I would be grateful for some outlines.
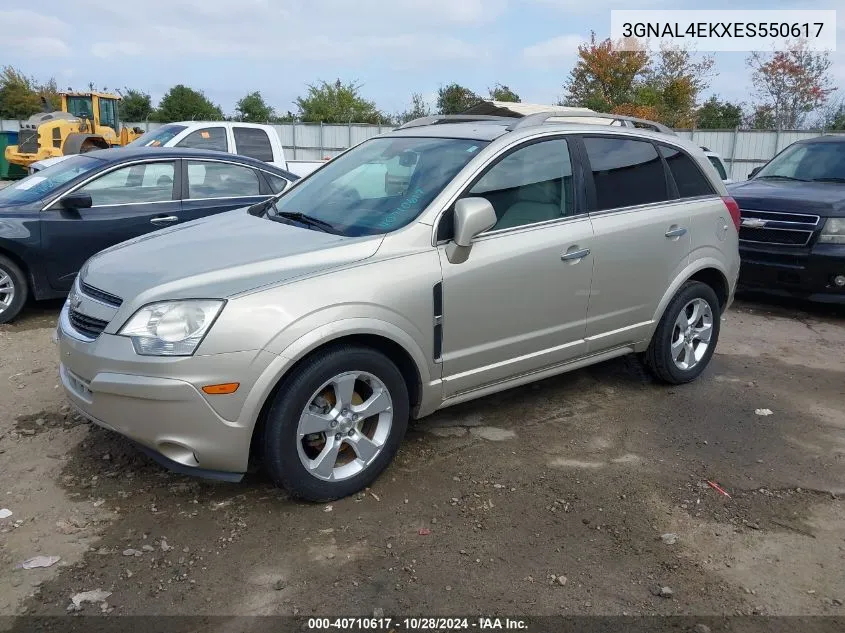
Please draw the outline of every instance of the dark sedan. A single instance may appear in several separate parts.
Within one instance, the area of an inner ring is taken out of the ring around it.
[[[96,252],[131,238],[166,227],[253,204],[283,190],[299,177],[264,162],[226,153],[178,148],[117,148],[78,155],[38,172],[0,190],[0,323],[8,322],[18,314],[30,296],[38,300],[61,297],[67,294],[80,267]]]

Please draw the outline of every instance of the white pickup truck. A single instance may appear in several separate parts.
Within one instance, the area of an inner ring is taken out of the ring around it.
[[[187,121],[165,124],[144,134],[128,145],[130,146],[163,147],[183,147],[221,151],[246,156],[267,162],[300,176],[305,176],[321,166],[326,160],[316,161],[286,160],[281,140],[275,128],[271,125],[218,121],[211,122]],[[30,166],[30,173],[64,160],[65,156],[38,161]]]

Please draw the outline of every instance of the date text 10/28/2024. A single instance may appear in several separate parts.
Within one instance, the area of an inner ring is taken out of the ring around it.
[[[376,630],[392,631],[439,631],[482,630],[505,630],[528,631],[528,624],[525,620],[517,618],[488,617],[466,618],[428,617],[402,617],[398,618],[382,617],[357,617],[355,618],[308,618],[306,626],[306,630],[317,632],[335,630],[360,631]]]

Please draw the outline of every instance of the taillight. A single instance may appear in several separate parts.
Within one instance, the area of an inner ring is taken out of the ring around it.
[[[723,196],[722,198],[725,205],[731,216],[737,231],[739,231],[741,223],[741,215],[739,205],[733,197],[729,196]]]

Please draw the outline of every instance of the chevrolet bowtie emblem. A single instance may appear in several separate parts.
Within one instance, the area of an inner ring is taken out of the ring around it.
[[[767,225],[767,221],[762,219],[756,218],[743,218],[741,222],[741,226],[749,228],[763,228]]]
[[[72,292],[69,297],[68,300],[69,305],[72,309],[77,310],[81,306],[82,300],[80,296],[76,292]]]

